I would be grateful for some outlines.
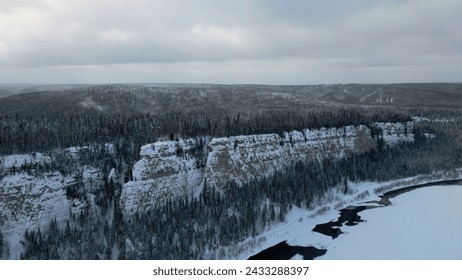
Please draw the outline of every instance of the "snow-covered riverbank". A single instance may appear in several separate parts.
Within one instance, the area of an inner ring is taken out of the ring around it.
[[[393,205],[383,208],[377,208],[364,211],[359,214],[366,222],[359,225],[347,228],[349,234],[344,234],[326,244],[327,253],[321,259],[422,259],[462,259],[462,240],[460,236],[462,229],[460,218],[462,207],[460,200],[462,196],[462,186],[437,186],[418,189],[398,196],[392,200]]]
[[[359,231],[363,227],[368,226],[368,223],[362,223],[358,226],[354,227],[342,227],[342,230],[350,232],[347,234],[343,234],[338,238],[334,240],[330,237],[311,231],[317,224],[329,222],[338,218],[338,210],[346,207],[350,205],[368,205],[367,201],[378,200],[378,196],[387,191],[407,186],[441,180],[441,176],[434,177],[424,176],[417,176],[415,177],[384,183],[366,182],[351,184],[349,194],[345,196],[338,192],[334,191],[327,196],[321,207],[311,210],[300,209],[294,207],[288,216],[286,222],[272,226],[262,234],[254,238],[250,238],[236,246],[226,248],[227,256],[232,259],[245,259],[257,253],[282,241],[287,240],[290,245],[305,246],[314,246],[321,249],[328,249],[327,254],[319,259],[333,259],[342,257],[330,253],[335,251],[338,240],[345,240],[352,235],[354,231],[358,231],[359,240],[367,237]],[[386,208],[374,209],[374,213],[376,212],[383,211],[386,220],[393,219],[397,214],[393,212],[386,212],[395,205]],[[416,197],[415,202],[418,205],[423,205],[427,203],[423,198]],[[365,216],[365,213],[373,210],[368,210],[360,213],[360,216],[367,220],[372,219]],[[441,199],[442,205],[453,205],[447,200]],[[354,257],[346,255],[342,258],[353,259],[363,258],[359,256]],[[353,240],[351,246],[357,247]],[[369,238],[373,240],[376,237],[370,236]],[[393,198],[393,203],[398,198]],[[411,205],[410,208],[418,208]],[[375,258],[366,256],[364,258]],[[447,258],[452,258],[449,254]],[[400,258],[398,257],[388,257],[391,258]],[[413,192],[409,193],[411,197]],[[451,197],[459,197],[455,195]],[[427,258],[423,256],[419,258]]]

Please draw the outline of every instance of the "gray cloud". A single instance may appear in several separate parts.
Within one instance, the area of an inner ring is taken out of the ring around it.
[[[144,82],[299,83],[366,82],[426,81],[461,81],[459,74],[462,52],[461,19],[457,11],[462,11],[462,2],[456,0],[354,1],[292,1],[236,0],[232,1],[192,0],[133,0],[129,1],[93,0],[44,0],[30,1],[20,0],[8,5],[0,3],[0,82]]]

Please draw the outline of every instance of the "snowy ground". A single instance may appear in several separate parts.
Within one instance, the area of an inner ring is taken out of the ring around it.
[[[290,245],[307,246],[314,246],[320,249],[328,249],[327,254],[317,259],[414,259],[462,258],[462,242],[462,238],[455,237],[462,232],[462,225],[458,225],[456,215],[462,207],[457,205],[456,199],[462,196],[462,188],[438,186],[420,189],[404,194],[392,199],[393,205],[386,207],[362,211],[359,215],[368,222],[352,227],[343,226],[342,231],[349,231],[336,239],[311,231],[318,224],[338,219],[338,210],[351,205],[359,205],[363,202],[377,200],[379,195],[386,191],[420,183],[435,181],[439,179],[418,176],[392,182],[382,183],[364,182],[351,185],[351,193],[345,197],[341,192],[332,192],[319,204],[323,206],[310,211],[298,208],[294,208],[289,214],[286,222],[272,226],[262,234],[254,238],[250,238],[231,248],[227,248],[227,256],[232,259],[246,259],[255,254],[282,241],[287,240]],[[440,243],[444,240],[455,241],[460,240],[459,247],[454,246],[453,253],[443,250]],[[404,250],[408,251],[417,246],[421,246],[422,250],[415,250],[406,254],[396,252]],[[382,255],[380,250],[372,247],[371,242],[378,248],[382,247],[391,254]],[[412,245],[403,245],[411,239],[417,241]],[[445,224],[445,228],[438,228],[433,225]],[[435,214],[439,208],[444,214]],[[411,216],[412,224],[407,220]],[[390,248],[394,243],[398,247]],[[419,254],[423,251],[429,251],[425,254]],[[420,220],[414,217],[418,215]],[[399,246],[405,246],[401,250]],[[449,192],[445,191],[448,187]],[[441,220],[432,220],[436,218]]]
[[[462,186],[437,186],[414,190],[392,199],[393,205],[383,208],[377,208],[361,212],[360,216],[368,222],[347,228],[348,234],[341,235],[327,245],[328,252],[319,259],[415,259],[462,259],[462,224],[459,219],[462,208],[460,201],[462,194]]]
[[[256,238],[244,241],[240,245],[242,252],[236,257],[239,259],[246,259],[255,254],[282,241],[287,240],[290,245],[307,246],[314,246],[318,248],[324,247],[324,245],[331,238],[320,234],[311,232],[316,224],[327,222],[338,217],[338,210],[350,204],[359,203],[355,200],[355,196],[345,196],[340,203],[337,199],[332,197],[327,199],[334,201],[330,203],[321,203],[323,206],[312,211],[309,211],[294,207],[287,217],[286,222],[275,225],[261,235],[257,236]],[[369,192],[381,185],[374,183],[362,183],[354,186],[356,195],[367,191]]]

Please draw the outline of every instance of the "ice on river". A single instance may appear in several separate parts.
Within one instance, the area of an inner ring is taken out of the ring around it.
[[[462,221],[461,217],[462,209],[462,186],[433,186],[419,189],[403,194],[391,199],[393,205],[386,207],[367,210],[359,213],[361,217],[368,222],[350,227],[343,226],[342,230],[349,233],[343,234],[326,246],[327,253],[318,259],[414,259],[418,260],[429,259],[462,259]]]

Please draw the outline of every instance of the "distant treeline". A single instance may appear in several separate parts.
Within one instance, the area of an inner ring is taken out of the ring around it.
[[[347,125],[369,124],[373,122],[386,121],[391,122],[410,121],[411,114],[399,108],[389,107],[380,107],[372,109],[360,107],[345,108],[327,107],[321,109],[301,111],[279,111],[260,113],[240,113],[229,115],[217,113],[211,114],[173,112],[161,115],[143,114],[104,114],[16,115],[12,116],[0,115],[0,154],[6,154],[48,151],[52,149],[114,142],[122,139],[138,149],[143,144],[151,143],[160,139],[174,139],[201,136],[223,136],[277,133],[293,130],[301,130],[307,128],[334,127],[341,127]]]

